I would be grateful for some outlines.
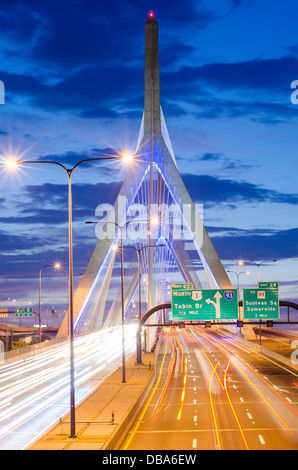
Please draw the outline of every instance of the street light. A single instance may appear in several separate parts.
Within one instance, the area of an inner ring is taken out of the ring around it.
[[[240,284],[239,279],[241,274],[247,274],[247,275],[251,273],[248,271],[243,271],[239,273],[238,273],[234,271],[227,270],[227,272],[229,272],[234,273],[237,277],[238,286],[239,298],[240,301]]]
[[[60,269],[61,267],[60,263],[55,263],[53,264],[49,264],[45,265],[40,269],[39,276],[39,344],[41,341],[41,274],[44,268],[49,267],[53,267],[56,269]]]
[[[123,156],[113,156],[89,159],[85,159],[80,161],[71,168],[67,168],[62,164],[56,161],[28,160],[21,161],[19,160],[8,160],[3,164],[10,169],[15,169],[21,164],[53,164],[58,166],[66,172],[68,179],[68,214],[69,236],[69,312],[69,325],[70,347],[70,434],[70,438],[76,438],[75,427],[75,396],[74,373],[74,339],[73,316],[73,257],[72,234],[72,201],[71,178],[74,171],[81,164],[88,162],[115,160],[122,160]],[[130,160],[126,157],[126,161]]]
[[[245,263],[247,263],[251,265],[256,265],[258,268],[258,282],[260,282],[260,267],[261,265],[266,263],[270,263],[270,261],[263,261],[259,263],[253,262],[246,262],[242,260],[238,262],[238,265],[241,266],[245,265]],[[273,262],[277,262],[279,260],[275,259],[271,261]]]
[[[140,261],[140,254],[143,249],[148,248],[154,248],[163,247],[166,245],[162,244],[158,244],[160,245],[146,245],[140,248],[137,248],[133,246],[129,246],[125,248],[128,249],[133,249],[137,252],[138,262],[138,283],[139,303],[139,322],[141,319],[141,282]],[[141,348],[141,335],[137,335],[137,350],[138,352]],[[142,363],[139,359],[139,355],[137,353],[137,358],[136,363]],[[117,244],[112,247],[115,251],[116,250],[118,249]]]
[[[122,315],[121,319],[122,325],[122,383],[126,383],[125,359],[125,337],[124,314],[124,272],[123,249],[123,229],[130,223],[137,223],[150,222],[150,219],[144,220],[130,220],[125,223],[121,225],[116,222],[112,221],[98,221],[100,222],[93,221],[89,221],[85,222],[85,224],[110,223],[115,225],[120,230],[121,236],[121,288],[122,310]],[[115,250],[118,245],[113,245],[112,249]],[[155,220],[151,220],[154,224],[158,221],[154,219]]]
[[[241,274],[247,274],[247,275],[251,273],[248,271],[243,271],[239,273],[238,273],[234,271],[227,270],[227,272],[229,272],[234,273],[237,277],[238,287],[239,299],[238,299],[240,302],[240,283],[239,279]],[[240,307],[238,304],[239,320],[242,320],[240,313],[241,312]]]

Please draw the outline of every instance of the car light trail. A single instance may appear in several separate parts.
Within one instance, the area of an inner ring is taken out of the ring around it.
[[[227,380],[227,372],[229,369],[231,363],[229,360],[227,367],[225,368],[224,379],[224,386],[226,394],[227,397],[231,408],[238,426],[240,432],[246,448],[246,450],[249,450],[249,447],[246,439],[241,425],[238,417],[235,410],[233,405],[228,391]]]
[[[227,346],[216,344],[218,343],[214,341],[206,334],[202,335],[209,340],[214,346],[223,352],[226,356],[233,364],[246,379],[252,387],[262,399],[272,412],[281,424],[288,432],[291,436],[293,433],[279,414],[271,405],[260,390],[258,389],[243,370],[238,363],[236,359],[240,360],[245,366],[249,366],[249,370],[250,370],[256,375],[275,393],[281,398],[282,398],[286,405],[292,408],[290,404],[284,400],[282,396],[273,388],[270,385],[267,381],[263,378],[250,366],[240,357],[234,354],[233,352],[231,356],[226,350],[228,350]]]
[[[159,374],[158,379],[152,392],[141,414],[137,420],[136,419],[136,424],[129,437],[123,447],[123,450],[127,450],[139,427],[144,417],[145,413],[146,413],[155,393],[160,382],[161,376],[162,371],[166,356],[168,344],[168,330],[166,333],[166,345],[165,350],[164,352]]]
[[[177,345],[181,355],[181,359],[180,372],[182,375],[183,371],[183,366],[184,362],[183,359],[184,355],[183,350],[177,337]]]
[[[183,383],[183,387],[181,397],[181,402],[177,418],[178,422],[181,419],[182,411],[185,399],[186,388],[188,369],[188,360],[186,356],[185,360],[184,371]]]
[[[203,348],[202,350],[205,356],[212,368],[217,377],[220,384],[223,390],[224,390],[224,386],[221,379],[220,378],[217,372],[207,355],[204,350]]]
[[[290,405],[280,393],[273,387],[272,387],[270,383],[252,367],[242,357],[236,354],[226,346],[223,343],[221,346],[217,344],[208,337],[210,335],[206,335],[206,338],[214,345],[219,349],[225,354],[227,354],[225,350],[229,351],[232,353],[233,357],[237,358],[239,360],[246,366],[261,380],[290,408],[295,414],[298,414],[298,411]],[[231,357],[228,354],[227,357]]]
[[[59,345],[53,349],[46,350],[32,357],[20,360],[0,367],[0,439],[30,420],[34,417],[38,435],[48,425],[37,415],[50,407],[69,393],[69,343]],[[111,372],[111,367],[117,367],[120,359],[122,350],[121,339],[121,327],[113,327],[81,337],[75,338],[75,387],[78,387],[100,372],[107,368],[107,372]],[[126,347],[128,355],[134,351],[135,341],[136,325],[131,324],[126,326]],[[63,404],[63,408],[58,407],[51,409],[52,419],[58,422],[59,418],[69,411],[68,405]],[[81,400],[84,392],[85,396],[95,386],[90,384],[88,391],[81,390],[79,394],[80,398],[77,403]],[[23,443],[23,449],[27,445]],[[29,441],[33,440],[31,435]],[[112,362],[108,369],[108,364]]]
[[[241,425],[233,405],[228,391],[227,382],[227,372],[230,366],[231,361],[229,361],[227,366],[224,371],[224,380],[222,381],[219,376],[216,369],[211,362],[204,350],[202,350],[205,356],[212,368],[214,373],[215,373],[222,388],[225,392],[231,409],[235,418],[238,427],[245,445],[246,449],[249,450],[249,448]]]
[[[164,398],[170,382],[175,364],[176,358],[175,349],[173,345],[173,339],[171,342],[172,349],[172,353],[171,360],[169,366],[167,375],[167,379],[165,383],[161,394],[158,400],[154,410],[153,412],[152,421],[154,422],[163,402]]]
[[[214,407],[213,403],[212,394],[212,379],[217,367],[219,363],[219,361],[218,361],[215,367],[214,367],[209,380],[209,398],[211,409],[213,420],[216,437],[217,447],[218,450],[221,450],[221,444],[219,435],[219,431],[217,421]]]
[[[250,384],[254,389],[257,392],[277,418],[287,431],[292,435],[293,435],[293,433],[286,424],[280,416],[276,411],[270,404],[268,401],[260,391],[253,383],[244,372],[237,364],[233,358],[231,358],[231,360],[236,368],[237,368]]]

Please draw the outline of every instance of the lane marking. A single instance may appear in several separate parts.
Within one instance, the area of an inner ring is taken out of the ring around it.
[[[263,437],[261,436],[263,435],[258,435],[258,437],[260,441],[260,442],[263,446],[265,443],[265,441]]]

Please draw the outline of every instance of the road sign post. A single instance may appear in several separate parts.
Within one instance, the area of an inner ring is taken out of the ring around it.
[[[17,317],[21,317],[23,313],[23,309],[21,308],[16,308],[15,313],[15,314]]]
[[[213,289],[201,290],[173,289],[172,287],[172,313],[174,321],[181,320],[181,321],[212,320],[236,320],[238,317],[238,291],[235,289]]]
[[[279,294],[278,283],[273,283],[278,285],[275,287],[269,288],[265,287],[253,289],[243,289],[243,307],[244,319],[252,320],[259,319],[259,320],[266,319],[274,320],[279,318]],[[267,283],[259,283],[262,284],[269,284]]]
[[[24,316],[32,316],[33,314],[33,308],[24,308]]]

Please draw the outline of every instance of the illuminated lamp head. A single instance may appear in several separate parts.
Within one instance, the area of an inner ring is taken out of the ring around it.
[[[149,13],[149,18],[153,19],[154,17],[154,13],[152,9]]]

